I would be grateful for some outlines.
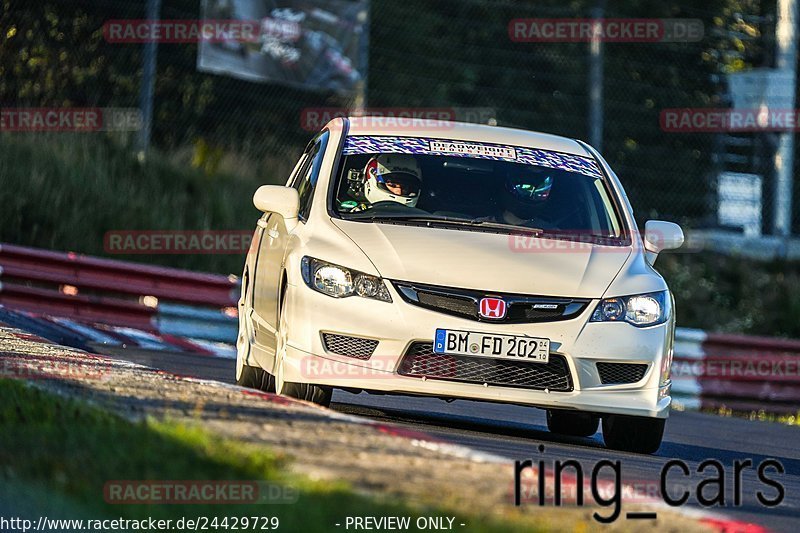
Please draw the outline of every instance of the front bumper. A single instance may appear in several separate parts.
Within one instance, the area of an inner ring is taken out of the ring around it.
[[[598,301],[593,301],[581,315],[570,320],[530,324],[490,324],[447,315],[415,306],[403,301],[391,286],[393,303],[380,302],[357,297],[334,299],[301,286],[289,285],[285,310],[289,331],[286,357],[283,368],[285,379],[289,381],[382,392],[504,402],[548,408],[579,410],[587,412],[666,418],[670,407],[669,383],[660,387],[662,362],[671,361],[673,326],[672,322],[646,328],[637,328],[626,323],[588,323],[589,318]],[[418,342],[431,342],[436,328],[441,328],[550,338],[551,352],[565,357],[571,377],[572,390],[563,392],[403,376],[397,372],[411,344]],[[362,360],[326,351],[321,332],[378,340],[378,344],[370,358]],[[647,364],[647,370],[638,382],[626,384],[603,384],[596,366],[598,362]]]

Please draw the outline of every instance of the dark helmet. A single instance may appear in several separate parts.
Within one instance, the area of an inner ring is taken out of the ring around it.
[[[521,218],[529,218],[538,211],[538,207],[549,199],[554,181],[553,175],[554,171],[550,169],[515,164],[510,166],[505,179],[505,208]]]

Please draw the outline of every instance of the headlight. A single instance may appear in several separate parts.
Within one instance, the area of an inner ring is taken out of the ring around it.
[[[636,326],[650,326],[665,322],[670,314],[671,301],[668,291],[662,291],[653,293],[606,299],[601,300],[591,317],[591,322],[616,321],[624,321]]]
[[[306,256],[301,259],[301,268],[303,280],[310,288],[327,295],[337,298],[342,298],[352,296],[358,296],[388,302],[392,302],[389,292],[381,278],[350,269]]]

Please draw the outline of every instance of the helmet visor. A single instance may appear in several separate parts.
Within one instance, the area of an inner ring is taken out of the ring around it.
[[[523,172],[509,175],[506,182],[507,191],[516,199],[527,204],[534,204],[546,201],[549,197],[553,183],[553,177],[544,173],[537,173]]]
[[[376,180],[379,187],[385,191],[396,196],[409,197],[418,197],[421,189],[421,180],[413,174],[405,172],[392,172],[381,175],[378,175]]]

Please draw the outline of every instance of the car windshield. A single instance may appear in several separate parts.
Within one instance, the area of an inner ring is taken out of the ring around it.
[[[503,153],[482,151],[473,147],[487,145],[463,145],[461,153],[405,153],[380,149],[378,143],[348,141],[335,180],[333,210],[340,218],[365,222],[403,224],[504,233],[540,234],[549,236],[611,239],[616,245],[624,233],[602,175],[593,160],[559,153],[512,147],[503,148]]]

